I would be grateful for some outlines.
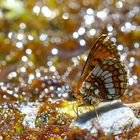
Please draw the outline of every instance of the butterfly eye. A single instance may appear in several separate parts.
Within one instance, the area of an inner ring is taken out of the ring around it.
[[[85,102],[87,102],[92,103],[93,97],[95,101],[95,98],[101,100],[113,100],[118,98],[122,96],[124,93],[127,87],[127,72],[124,66],[120,60],[120,57],[118,53],[116,45],[111,42],[108,36],[104,35],[102,35],[95,43],[91,49],[86,62],[80,79],[79,85],[79,91]]]

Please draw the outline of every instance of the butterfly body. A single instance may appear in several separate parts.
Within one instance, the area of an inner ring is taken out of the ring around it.
[[[87,60],[82,73],[79,84],[79,94],[82,98],[83,102],[87,104],[95,104],[96,100],[102,101],[113,100],[118,98],[122,96],[124,93],[127,87],[127,73],[126,69],[120,60],[120,57],[116,48],[116,45],[110,41],[109,37],[106,35],[102,35],[95,43],[92,48],[90,52]]]

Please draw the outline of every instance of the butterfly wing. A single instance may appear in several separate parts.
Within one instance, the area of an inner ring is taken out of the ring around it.
[[[107,58],[112,58],[119,59],[120,57],[118,53],[118,51],[115,44],[112,42],[111,41],[107,35],[104,34],[100,36],[95,43],[91,49],[87,58],[87,60],[85,64],[81,75],[79,84],[78,85],[78,90],[81,86],[81,85],[86,78],[93,69],[98,62],[98,60],[104,59]]]
[[[126,89],[127,85],[127,72],[125,68],[121,62],[117,59],[113,59],[107,58],[109,59],[99,60],[98,63],[86,78],[82,84],[81,89],[80,87],[80,92],[84,101],[90,104],[94,104],[95,102],[95,98],[103,101],[104,100],[113,100],[122,96],[124,93]]]

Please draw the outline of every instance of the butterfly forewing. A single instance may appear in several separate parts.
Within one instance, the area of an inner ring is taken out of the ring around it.
[[[80,87],[85,78],[86,78],[98,62],[98,60],[99,60],[107,58],[112,58],[119,59],[119,55],[115,44],[114,43],[110,41],[109,37],[106,35],[101,35],[97,40],[91,49],[91,50],[87,58],[87,60],[83,69],[80,80],[78,87]]]

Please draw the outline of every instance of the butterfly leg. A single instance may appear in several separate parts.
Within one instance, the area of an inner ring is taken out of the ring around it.
[[[83,106],[84,104],[83,103],[79,105],[76,107],[76,110],[74,104],[73,105],[73,109],[79,119],[80,115],[79,114],[79,107]]]
[[[94,110],[96,115],[96,119],[99,120],[99,116],[95,106],[94,105]]]

